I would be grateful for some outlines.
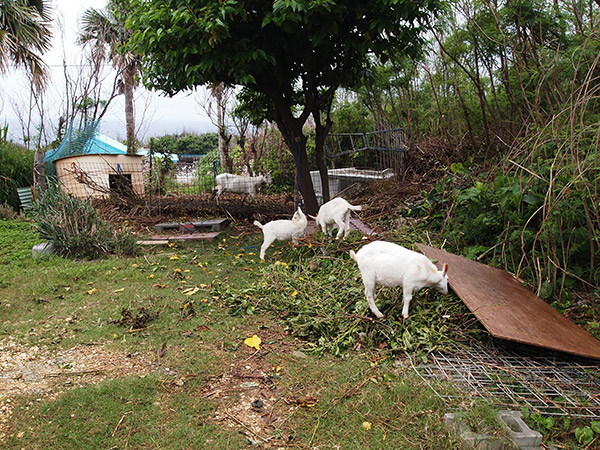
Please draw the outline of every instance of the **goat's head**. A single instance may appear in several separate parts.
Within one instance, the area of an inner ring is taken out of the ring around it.
[[[297,222],[306,221],[306,217],[300,207],[298,207],[291,220],[294,222]]]
[[[264,183],[269,184],[272,182],[272,177],[270,172],[265,172],[267,173],[263,173],[262,175]]]
[[[439,271],[441,277],[440,281],[436,284],[436,288],[439,292],[443,294],[447,294],[448,292],[448,274],[447,276],[448,268],[448,264],[444,262],[442,269],[442,271]]]

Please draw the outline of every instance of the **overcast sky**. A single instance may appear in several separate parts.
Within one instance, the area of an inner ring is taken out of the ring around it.
[[[78,28],[78,24],[84,11],[89,8],[103,9],[107,0],[52,0],[53,14],[53,48],[42,57],[51,70],[51,79],[44,96],[47,114],[46,126],[56,127],[57,121],[64,107],[65,87],[63,68],[63,59],[69,66],[69,70],[77,71],[81,62],[82,48],[75,44]],[[205,97],[204,90],[188,93],[181,93],[171,98],[138,87],[135,92],[136,126],[138,139],[144,142],[154,136],[177,133],[185,131],[199,133],[216,130],[200,105]],[[23,134],[22,128],[29,114],[29,84],[23,71],[12,68],[7,74],[0,74],[0,129],[5,124],[9,124],[9,137],[15,141],[21,141]],[[125,128],[124,102],[122,94],[113,101],[100,126],[100,132],[118,140],[124,140],[126,135]],[[106,83],[108,89],[112,84],[113,77],[108,76]],[[48,134],[53,135],[56,130],[50,129]],[[34,124],[39,123],[39,119],[34,118]],[[108,63],[107,74],[111,73]]]

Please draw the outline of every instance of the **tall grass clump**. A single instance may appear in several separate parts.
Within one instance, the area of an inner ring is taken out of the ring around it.
[[[52,186],[38,201],[33,204],[32,213],[34,220],[34,226],[43,238],[51,242],[61,255],[79,258],[95,258],[110,254],[116,254],[122,256],[132,256],[137,253],[136,238],[126,230],[116,230],[108,223],[102,220],[90,202],[62,192],[57,186]]]
[[[20,203],[17,192],[17,188],[31,186],[32,183],[34,152],[21,147],[1,137],[0,142],[0,204],[5,204],[15,209],[20,208]]]

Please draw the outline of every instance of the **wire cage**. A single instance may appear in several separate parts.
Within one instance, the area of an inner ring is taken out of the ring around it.
[[[364,133],[330,133],[327,137],[325,145],[325,154],[332,168],[355,167],[378,170],[391,169],[399,178],[403,172],[405,155],[408,151],[406,135],[401,127]]]

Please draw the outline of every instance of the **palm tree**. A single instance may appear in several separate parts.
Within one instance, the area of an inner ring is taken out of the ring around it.
[[[131,32],[125,28],[125,23],[130,7],[129,0],[110,0],[103,11],[92,8],[85,10],[82,21],[82,29],[79,34],[79,40],[83,45],[90,43],[94,45],[93,50],[97,57],[110,60],[113,66],[118,70],[121,77],[121,89],[125,97],[125,108],[127,143],[127,152],[135,155],[135,122],[133,92],[136,85],[135,76],[139,73],[140,66],[138,57],[131,53],[122,51],[122,47],[130,38]]]
[[[49,8],[47,0],[2,0],[0,4],[0,73],[6,73],[11,62],[18,67],[23,65],[31,74],[34,87],[39,91],[45,87],[48,77],[47,67],[43,62],[40,55],[49,49],[51,45],[51,37]]]

